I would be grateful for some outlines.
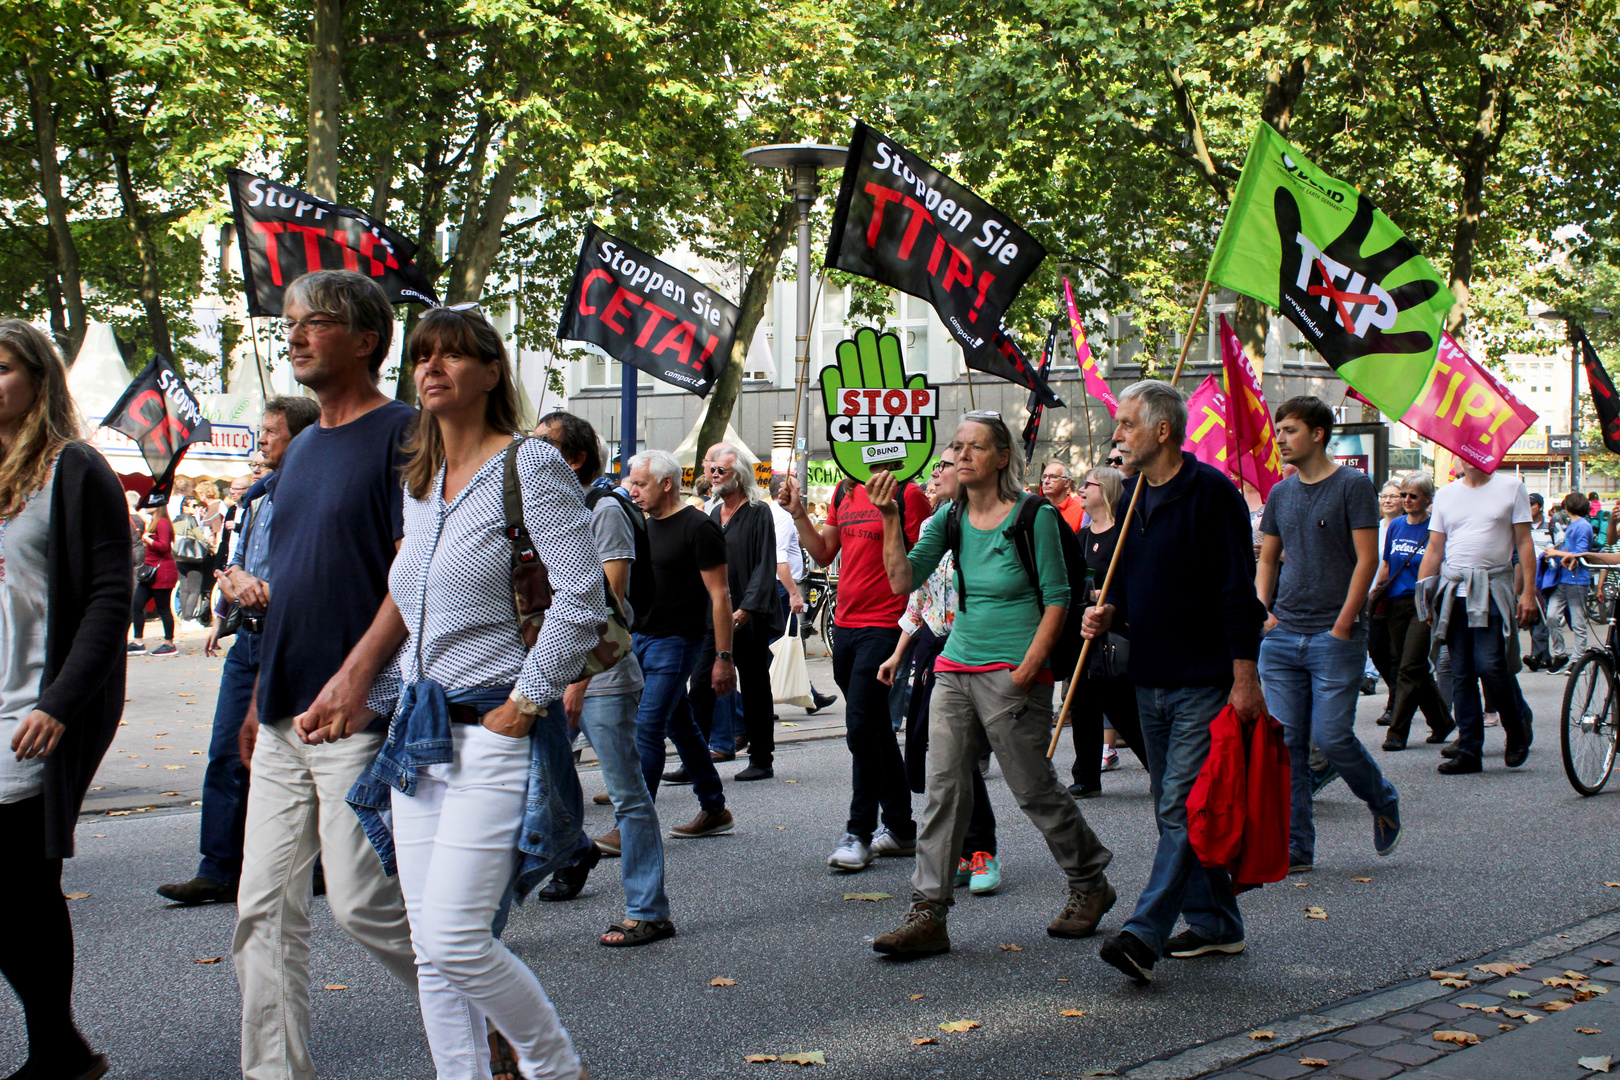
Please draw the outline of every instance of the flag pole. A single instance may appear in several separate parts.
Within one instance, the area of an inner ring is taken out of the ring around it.
[[[1078,684],[1084,671],[1094,639],[1087,639],[1084,643],[1074,671],[1069,680],[1061,711],[1056,719],[1046,756],[1049,760],[1054,756],[1068,718]],[[1120,533],[1106,574],[1099,595],[1105,603],[1117,569],[1137,503],[1146,485],[1145,479],[1139,476],[1125,514],[1120,523]],[[1190,324],[1170,385],[1174,387],[1184,367],[1193,336],[1202,315],[1210,284],[1206,278],[1198,297]],[[1073,608],[1073,600],[1071,596],[1071,613]]]
[[[970,410],[976,410],[976,405],[974,400],[973,383],[971,375],[972,367],[967,365],[964,357],[964,363],[966,375],[967,385],[970,401]]]
[[[1096,467],[1095,454],[1095,449],[1090,412],[1090,398],[1087,391],[1084,371],[1082,368],[1080,383],[1081,404],[1086,426],[1088,449],[1088,468]]]
[[[809,423],[808,407],[809,357],[809,328],[813,323],[825,277],[824,273],[818,277],[814,296],[810,303],[805,335],[796,342],[796,346],[802,345],[802,355],[796,357],[795,396],[795,407],[792,440],[792,460],[796,466],[799,460],[805,460],[807,476],[808,436],[804,441],[805,447],[802,453],[799,448],[799,434],[802,406],[805,413],[803,420],[807,428]],[[808,498],[801,489],[801,498]]]
[[[269,396],[264,379],[265,369],[259,351],[259,345],[257,339],[257,327],[252,316],[248,316],[250,335],[253,345],[258,379],[261,387],[261,397],[268,402]],[[222,392],[227,388],[222,387]]]

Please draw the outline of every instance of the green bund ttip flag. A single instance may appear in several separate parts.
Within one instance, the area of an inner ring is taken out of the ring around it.
[[[1455,300],[1445,280],[1406,235],[1355,188],[1325,175],[1266,123],[1259,124],[1235,196],[1209,267],[1208,279],[1274,307],[1290,320],[1345,381],[1387,414],[1401,417],[1423,392],[1434,364],[1444,321]]]

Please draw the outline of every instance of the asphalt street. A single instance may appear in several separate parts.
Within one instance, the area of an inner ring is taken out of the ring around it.
[[[909,860],[886,859],[859,875],[832,877],[825,864],[847,811],[849,759],[840,739],[805,740],[783,748],[773,782],[726,785],[738,827],[729,837],[668,842],[668,886],[680,935],[644,949],[606,950],[595,943],[602,926],[623,914],[617,862],[604,860],[579,900],[561,905],[532,901],[516,913],[505,937],[545,983],[595,1078],[731,1077],[794,1069],[790,1064],[746,1064],[746,1055],[822,1051],[827,1075],[854,1077],[1068,1077],[1124,1066],[1411,977],[1620,906],[1614,842],[1620,795],[1580,799],[1564,780],[1555,727],[1563,678],[1527,673],[1522,683],[1538,718],[1538,741],[1525,768],[1503,768],[1501,729],[1489,729],[1484,775],[1442,778],[1435,746],[1385,755],[1375,720],[1383,698],[1362,698],[1359,731],[1401,793],[1405,835],[1396,856],[1374,856],[1369,814],[1339,782],[1317,799],[1317,870],[1242,898],[1250,948],[1242,957],[1160,964],[1155,985],[1137,989],[1095,958],[1097,942],[1048,939],[1043,928],[1064,900],[1062,875],[991,769],[1006,884],[995,897],[961,897],[951,917],[952,953],[901,964],[872,954],[869,940],[897,923],[909,895]],[[229,953],[233,908],[173,909],[151,892],[156,884],[189,876],[195,864],[197,796],[218,661],[203,661],[192,638],[177,661],[134,660],[127,723],[106,765],[66,874],[80,953],[76,1001],[82,1029],[114,1059],[114,1077],[191,1080],[234,1074],[240,1007]],[[314,1049],[323,1078],[425,1078],[433,1075],[414,1002],[336,928],[316,901]],[[1115,857],[1109,872],[1121,896],[1103,931],[1121,926],[1146,877],[1155,840],[1145,774],[1125,752],[1126,769],[1104,775],[1105,795],[1081,807]],[[10,995],[0,995],[0,1065],[11,1069],[23,1058],[21,1017]],[[668,826],[695,811],[690,792],[664,790],[658,804]],[[611,809],[587,804],[593,833],[609,827]],[[596,769],[581,770],[587,795],[604,789]],[[974,1030],[948,1034],[941,1022],[975,1020]],[[891,893],[875,901],[845,899],[847,893]],[[1073,753],[1066,744],[1056,763],[1065,776]],[[1305,919],[1307,905],[1326,910],[1327,920]]]

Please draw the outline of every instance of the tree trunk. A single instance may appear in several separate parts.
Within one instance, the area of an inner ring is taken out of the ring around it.
[[[458,240],[458,249],[447,290],[448,303],[456,303],[477,301],[501,247],[503,224],[511,206],[517,181],[525,163],[515,148],[491,179],[476,222],[469,213]]]
[[[308,63],[308,149],[305,181],[308,192],[322,199],[337,202],[338,160],[341,138],[342,78],[344,61],[343,0],[314,0],[311,45]]]
[[[1484,185],[1501,139],[1500,127],[1505,122],[1503,98],[1497,72],[1481,65],[1476,104],[1476,121],[1466,146],[1461,152],[1462,188],[1458,200],[1450,262],[1449,283],[1455,301],[1447,317],[1445,328],[1454,335],[1458,334],[1466,323],[1469,305],[1475,248],[1484,207]]]
[[[747,354],[761,320],[777,268],[797,228],[798,216],[796,204],[789,200],[782,204],[765,237],[762,252],[751,268],[743,287],[739,305],[740,311],[731,355],[716,379],[698,435],[695,461],[701,462],[709,447],[722,441],[739,393]]]
[[[446,145],[442,140],[434,140],[425,147],[421,163],[421,203],[419,207],[416,263],[430,284],[436,283],[441,273],[436,241],[438,225],[441,219],[443,199],[449,176],[442,163]],[[395,398],[412,405],[418,404],[414,383],[414,364],[408,350],[402,349]],[[419,318],[417,306],[411,304],[406,318],[405,337],[407,342]],[[439,130],[442,118],[429,115],[424,126],[425,130]]]
[[[45,275],[44,286],[50,312],[50,320],[53,338],[59,343],[66,343],[68,339],[68,328],[60,279],[56,272]],[[54,230],[47,228],[46,232],[47,246],[47,260],[53,268],[59,265],[58,249]],[[70,365],[75,357],[70,357],[67,361]]]
[[[87,332],[87,319],[82,288],[79,256],[68,218],[57,155],[56,123],[52,103],[53,81],[46,63],[35,54],[28,56],[28,83],[31,113],[40,168],[41,186],[55,252],[55,265],[66,315],[66,325],[58,334],[58,342],[71,366]]]
[[[379,221],[384,221],[392,199],[393,187],[393,177],[396,165],[396,154],[391,144],[379,145],[374,154],[372,184],[372,195],[368,211],[371,217]]]
[[[127,142],[122,136],[106,71],[102,65],[96,64],[93,71],[103,87],[102,120],[114,166],[117,187],[124,215],[134,240],[141,267],[138,295],[145,313],[154,349],[159,354],[174,360],[172,339],[162,301],[163,290],[160,262],[150,219],[134,186]]]

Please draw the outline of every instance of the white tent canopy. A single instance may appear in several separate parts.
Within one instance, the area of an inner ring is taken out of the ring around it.
[[[127,388],[133,377],[126,366],[111,325],[93,321],[88,327],[84,341],[68,374],[68,386],[88,431],[90,425],[98,424]]]

